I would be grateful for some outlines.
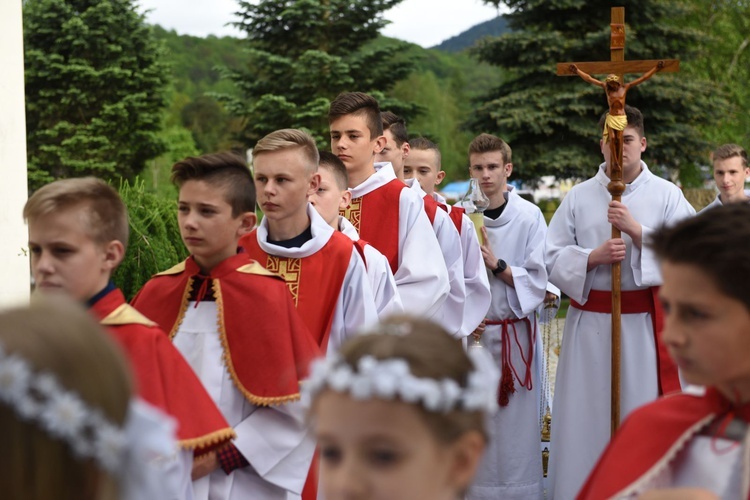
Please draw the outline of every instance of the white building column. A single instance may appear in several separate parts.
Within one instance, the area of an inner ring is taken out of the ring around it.
[[[1,0],[0,5],[0,66],[3,70],[0,79],[0,173],[0,260],[0,308],[28,301],[30,285],[29,261],[27,253],[28,233],[22,218],[22,210],[27,198],[26,132],[22,24],[22,0]]]

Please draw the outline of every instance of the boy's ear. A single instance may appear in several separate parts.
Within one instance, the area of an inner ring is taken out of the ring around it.
[[[409,156],[410,150],[410,145],[408,142],[404,142],[404,143],[401,148],[402,152],[402,156],[404,159]]]
[[[308,198],[317,192],[319,188],[321,182],[321,178],[320,173],[316,172],[311,176],[309,188],[307,194]]]
[[[124,258],[125,252],[125,248],[122,242],[118,240],[112,240],[104,245],[104,264],[105,268],[112,272],[118,267]]]
[[[436,178],[435,184],[436,186],[440,184],[444,179],[446,174],[445,171],[441,171],[438,171]]]
[[[513,169],[513,164],[511,163],[507,163],[505,167],[506,169],[506,178],[509,178],[512,173]]]
[[[340,204],[339,208],[341,209],[345,209],[349,207],[350,203],[351,203],[352,195],[350,191],[346,190],[346,191],[342,192]]]
[[[252,231],[255,227],[257,223],[257,215],[253,212],[246,212],[240,215],[241,223],[238,230],[238,235],[241,236]]]
[[[462,491],[469,486],[477,470],[485,448],[485,441],[481,434],[477,431],[468,431],[458,438],[451,446],[452,463],[449,473],[449,479],[454,487],[458,491]]]
[[[374,143],[373,154],[377,154],[381,152],[385,146],[387,142],[387,140],[384,135],[380,135],[375,141]]]

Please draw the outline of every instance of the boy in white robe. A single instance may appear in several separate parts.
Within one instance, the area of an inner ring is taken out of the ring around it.
[[[411,314],[428,318],[437,316],[450,291],[448,273],[434,233],[424,212],[422,200],[398,180],[391,165],[387,164],[376,172],[374,164],[375,155],[381,151],[385,142],[383,135],[379,105],[375,99],[362,92],[341,93],[331,104],[328,112],[332,151],[346,165],[352,199],[350,206],[342,213],[355,227],[363,239],[372,245],[388,258],[404,307]]]
[[[461,247],[463,278],[465,289],[465,297],[462,314],[461,337],[466,337],[475,330],[485,317],[490,305],[491,296],[488,278],[474,225],[462,209],[447,204],[445,199],[434,190],[440,184],[445,176],[445,172],[441,168],[441,156],[438,146],[425,138],[411,139],[409,154],[404,160],[403,172],[406,179],[416,179],[424,192],[436,202],[457,230]]]
[[[553,421],[553,443],[550,459],[550,492],[557,499],[573,498],[610,438],[611,322],[611,262],[621,262],[622,315],[621,330],[621,419],[637,407],[655,399],[661,393],[680,390],[676,371],[668,360],[659,356],[654,329],[658,300],[654,300],[656,289],[661,283],[661,276],[654,253],[643,243],[656,228],[693,215],[694,211],[677,186],[652,174],[640,157],[647,147],[641,111],[626,105],[628,125],[623,132],[623,180],[626,185],[621,202],[612,201],[607,189],[610,149],[607,143],[601,142],[601,150],[605,160],[594,177],[574,187],[567,195],[551,220],[546,241],[546,258],[549,280],[572,300],[567,314],[556,380]],[[611,223],[622,231],[622,238],[611,239]],[[606,304],[609,299],[609,312],[594,312],[596,304]]]
[[[717,188],[719,192],[715,200],[701,210],[706,210],[729,203],[742,202],[750,202],[750,190],[744,190],[745,182],[750,176],[750,169],[748,162],[746,150],[737,144],[723,144],[712,153],[713,175]]]
[[[321,178],[317,192],[310,197],[311,203],[327,223],[336,230],[340,231],[354,241],[357,248],[364,261],[379,317],[381,321],[391,315],[404,313],[403,306],[387,258],[375,248],[360,238],[358,234],[350,222],[339,214],[339,210],[347,208],[351,200],[351,194],[348,190],[348,179],[345,165],[332,153],[321,150],[318,172]]]
[[[469,147],[470,175],[479,180],[481,188],[490,200],[489,207],[484,213],[482,233],[485,243],[480,246],[489,277],[492,300],[486,319],[476,332],[502,369],[499,394],[500,410],[493,416],[490,427],[490,444],[483,459],[479,472],[468,493],[468,499],[541,499],[543,495],[543,479],[538,418],[541,385],[534,351],[538,335],[536,310],[545,298],[547,277],[544,260],[545,223],[526,206],[529,202],[506,190],[507,180],[512,171],[510,147],[503,140],[488,134],[482,134],[473,140]]]

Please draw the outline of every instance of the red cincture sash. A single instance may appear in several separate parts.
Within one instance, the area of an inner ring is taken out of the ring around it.
[[[507,406],[509,403],[509,395],[516,392],[514,384],[514,377],[521,382],[522,386],[528,390],[533,389],[532,378],[532,366],[534,347],[536,336],[536,322],[534,322],[533,329],[529,318],[513,318],[502,320],[485,320],[485,325],[501,325],[501,331],[502,355],[501,368],[501,379],[498,391],[498,403],[502,406]],[[513,365],[511,357],[511,341],[509,327],[512,328],[515,342],[520,351],[525,370],[523,380],[519,375],[516,369]],[[523,349],[520,343],[517,330],[515,324],[520,322],[525,323],[529,338],[529,347],[528,354],[524,355]]]
[[[655,345],[657,349],[657,369],[659,384],[659,394],[662,395],[681,391],[677,367],[671,358],[665,345],[661,340],[661,332],[663,328],[663,310],[657,295],[659,287],[651,287],[643,290],[621,291],[621,314],[627,314],[650,313],[653,326]],[[571,299],[571,306],[580,310],[591,312],[611,314],[612,310],[611,291],[591,290],[588,297],[588,301],[583,305]]]

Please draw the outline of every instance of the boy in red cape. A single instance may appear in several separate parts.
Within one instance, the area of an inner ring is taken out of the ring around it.
[[[56,181],[37,190],[27,201],[23,214],[29,225],[29,245],[32,271],[37,291],[45,293],[61,292],[89,305],[91,313],[104,325],[127,354],[134,373],[138,396],[176,419],[179,444],[186,451],[179,456],[183,464],[180,471],[175,471],[182,488],[189,491],[193,453],[197,457],[227,444],[234,437],[234,433],[186,362],[155,323],[127,304],[122,293],[109,279],[124,257],[129,232],[126,208],[116,190],[101,180],[89,177]]]
[[[748,426],[750,419],[750,289],[747,285],[750,279],[750,204],[733,204],[713,209],[656,233],[652,246],[661,260],[664,283],[659,292],[665,311],[664,341],[687,383],[707,386],[663,398],[634,411],[627,419],[601,457],[578,497],[582,499],[629,498],[671,499],[714,498],[750,499],[750,465],[747,454],[750,437]]]
[[[239,238],[255,226],[255,193],[251,174],[243,159],[230,152],[186,158],[172,167],[172,180],[179,187],[178,219],[182,238],[191,255],[187,260],[150,279],[132,302],[163,328],[186,359],[237,434],[235,442],[200,462],[193,473],[195,500],[287,499],[300,496],[313,455],[314,443],[309,437],[299,398],[299,380],[305,376],[310,361],[321,352],[298,315],[283,279],[267,271],[245,253],[237,251]]]

